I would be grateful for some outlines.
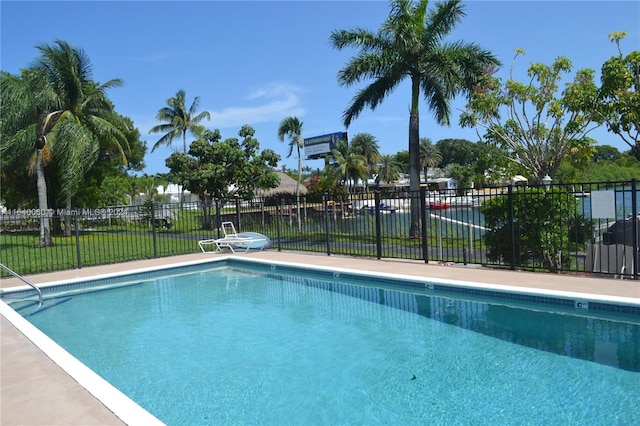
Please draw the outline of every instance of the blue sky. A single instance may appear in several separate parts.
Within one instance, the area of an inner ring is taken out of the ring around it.
[[[341,115],[360,86],[342,87],[337,83],[337,72],[356,51],[337,51],[330,46],[328,38],[332,30],[362,27],[376,32],[390,11],[387,1],[184,1],[46,1],[42,2],[1,0],[0,5],[1,33],[0,68],[13,74],[33,64],[39,53],[34,46],[62,39],[84,50],[91,60],[95,80],[101,83],[113,78],[123,79],[125,84],[108,92],[118,112],[133,119],[148,147],[145,173],[167,172],[164,160],[174,150],[182,150],[181,141],[175,141],[172,147],[149,152],[160,135],[147,133],[156,124],[155,115],[178,90],[185,90],[188,104],[200,96],[200,109],[209,111],[212,119],[204,124],[211,129],[220,128],[223,138],[235,137],[243,123],[253,126],[262,148],[272,148],[283,157],[282,165],[296,168],[295,155],[287,159],[288,145],[277,140],[277,129],[282,119],[293,114],[303,120],[303,138],[347,130],[350,136],[363,132],[374,134],[384,155],[407,149],[410,87],[406,81],[374,111],[366,110],[345,130]],[[607,35],[614,31],[628,31],[623,43],[623,51],[640,50],[640,1],[468,1],[464,3],[467,15],[448,39],[475,42],[494,53],[504,63],[498,75],[506,77],[516,48],[524,48],[527,54],[518,60],[515,70],[516,80],[525,81],[527,68],[532,61],[549,64],[560,55],[572,60],[575,69],[592,68],[598,72],[602,63],[617,52]],[[425,103],[421,104],[420,135],[435,141],[446,138],[477,140],[475,131],[458,127],[458,115],[465,103],[461,96],[454,101],[450,127],[438,127]],[[589,134],[603,144],[612,145],[623,151],[629,148],[618,136],[599,130]],[[321,169],[323,160],[307,160],[304,165]]]

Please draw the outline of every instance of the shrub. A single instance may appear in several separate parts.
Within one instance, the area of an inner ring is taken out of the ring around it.
[[[577,204],[576,199],[568,192],[557,189],[550,191],[539,188],[513,191],[512,196],[504,195],[496,197],[484,203],[481,210],[485,217],[486,226],[490,229],[485,235],[485,240],[488,250],[488,258],[493,261],[503,260],[506,264],[512,262],[517,266],[526,266],[532,262],[541,264],[550,271],[554,272],[569,265],[569,226],[573,222]],[[514,229],[512,242],[510,219],[510,197],[512,200]],[[512,259],[512,243],[515,249],[515,258]]]

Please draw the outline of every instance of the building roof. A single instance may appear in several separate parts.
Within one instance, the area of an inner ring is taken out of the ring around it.
[[[276,188],[266,189],[260,189],[256,190],[256,195],[260,197],[266,197],[275,195],[280,194],[295,194],[296,192],[297,181],[281,171],[276,171],[280,179],[280,184]],[[302,195],[307,194],[308,190],[301,181],[300,186],[300,194]]]

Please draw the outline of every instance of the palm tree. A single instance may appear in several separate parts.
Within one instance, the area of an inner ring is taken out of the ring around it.
[[[357,133],[352,139],[350,143],[350,149],[354,154],[358,154],[364,156],[365,164],[369,176],[371,176],[377,172],[377,169],[380,158],[379,147],[378,143],[375,137],[368,133]]]
[[[394,155],[385,154],[380,156],[378,171],[378,174],[376,180],[377,183],[382,182],[389,183],[398,179],[400,174],[401,168]]]
[[[428,169],[437,167],[442,160],[442,156],[437,146],[433,144],[429,138],[420,138],[420,164],[424,172],[425,182],[426,184],[428,181]]]
[[[126,137],[118,127],[121,118],[113,111],[113,107],[106,95],[106,90],[123,85],[121,79],[112,79],[103,84],[97,84],[91,78],[91,62],[82,50],[72,47],[69,43],[57,40],[54,46],[44,44],[36,47],[42,53],[36,63],[36,67],[44,71],[55,98],[55,108],[48,113],[41,136],[46,139],[47,132],[55,147],[53,154],[57,164],[63,191],[66,196],[66,207],[70,211],[72,197],[82,183],[83,178],[99,157],[101,150],[101,144],[109,144],[117,148],[121,155],[124,166],[128,164],[124,148],[128,149],[128,142]],[[65,235],[70,236],[70,216],[66,215]]]
[[[46,74],[41,69],[22,69],[20,77],[4,72],[0,73],[0,91],[2,98],[0,105],[0,132],[2,139],[0,146],[0,157],[4,164],[10,157],[19,161],[25,157],[30,157],[29,164],[29,171],[35,171],[39,212],[44,212],[48,210],[47,187],[45,176],[45,164],[50,161],[51,155],[45,134],[50,120],[47,112],[54,104],[54,95],[48,83]],[[39,247],[47,247],[53,245],[50,228],[49,219],[46,215],[40,214],[40,226]]]
[[[368,170],[367,171],[365,156],[355,153],[351,148],[347,141],[342,140],[338,142],[332,152],[332,161],[330,169],[335,179],[339,180],[349,187],[350,192],[355,192],[355,188],[359,179],[361,179],[366,182]],[[349,185],[349,182],[350,178],[353,182],[353,186]]]
[[[464,12],[459,0],[448,0],[435,6],[435,11],[427,14],[428,0],[422,0],[415,4],[412,0],[392,0],[390,14],[377,33],[362,29],[333,31],[330,36],[333,46],[338,49],[353,47],[361,49],[359,54],[351,59],[338,73],[338,79],[341,85],[349,87],[365,79],[373,79],[372,83],[357,93],[343,115],[345,127],[367,107],[373,110],[407,77],[411,82],[411,97],[409,127],[410,188],[413,193],[418,192],[420,185],[419,138],[419,101],[421,94],[427,100],[429,109],[433,111],[439,125],[449,125],[450,102],[460,90],[470,93],[480,71],[499,64],[498,60],[489,52],[472,43],[442,41],[462,19]],[[412,201],[410,233],[412,237],[420,237],[420,205]]]
[[[298,232],[301,232],[300,211],[300,201],[299,197],[302,174],[302,160],[300,151],[303,146],[304,141],[301,135],[303,124],[297,117],[292,116],[288,116],[281,121],[278,131],[278,137],[281,142],[284,142],[286,136],[289,138],[289,151],[287,158],[292,156],[294,147],[296,147],[298,163],[298,176],[296,188],[297,218]]]
[[[155,125],[148,133],[165,133],[153,146],[152,152],[162,145],[170,146],[173,141],[181,136],[183,140],[183,152],[187,153],[186,133],[190,132],[197,137],[201,136],[205,128],[199,124],[204,119],[210,120],[210,116],[209,112],[205,111],[195,114],[199,106],[200,98],[196,96],[188,111],[186,107],[186,95],[184,90],[179,90],[174,98],[170,98],[166,101],[168,106],[164,107],[157,112],[156,119],[164,124]]]

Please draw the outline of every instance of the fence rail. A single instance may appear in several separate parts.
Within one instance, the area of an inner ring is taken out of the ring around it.
[[[476,264],[503,268],[577,273],[636,279],[640,238],[639,193],[636,180],[626,182],[555,185],[548,188],[529,186],[503,186],[452,193],[421,189],[418,193],[404,190],[362,192],[337,199],[326,196],[301,196],[299,207],[294,196],[281,196],[199,204],[157,204],[49,211],[25,210],[10,210],[0,215],[0,261],[21,274],[28,274],[198,252],[197,240],[221,237],[218,227],[224,221],[233,221],[240,232],[259,232],[273,239],[275,249],[382,258],[410,259],[432,262]],[[41,247],[40,228],[44,220],[51,228],[53,246]]]

